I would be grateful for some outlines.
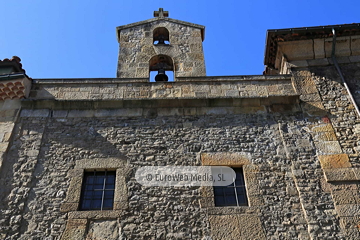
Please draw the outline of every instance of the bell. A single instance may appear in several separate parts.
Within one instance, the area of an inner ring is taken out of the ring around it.
[[[168,77],[165,73],[165,70],[161,68],[161,69],[158,70],[158,73],[155,77],[155,81],[158,82],[163,82],[168,81]]]
[[[158,37],[158,41],[157,45],[161,44],[165,44],[165,37],[163,35],[159,35]]]

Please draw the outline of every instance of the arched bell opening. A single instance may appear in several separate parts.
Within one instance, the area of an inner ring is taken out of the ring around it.
[[[161,82],[174,81],[174,65],[172,60],[171,57],[164,55],[158,55],[153,57],[152,57],[149,62],[150,80],[150,82],[156,81],[157,82]],[[156,72],[157,70],[157,72],[156,76],[154,76]]]
[[[168,45],[170,44],[169,37],[169,31],[164,27],[159,27],[155,29],[154,28],[153,35],[153,44],[156,45]]]

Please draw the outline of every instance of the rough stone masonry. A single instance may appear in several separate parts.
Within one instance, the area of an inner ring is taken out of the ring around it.
[[[153,19],[118,27],[117,34],[120,45],[117,78],[107,79],[31,79],[25,73],[18,58],[0,60],[0,187],[0,239],[47,239],[256,239],[360,239],[360,160],[360,122],[358,109],[360,86],[360,24],[354,24],[307,28],[268,30],[264,75],[206,77],[202,43],[205,32],[204,26],[168,18],[168,13],[160,9]],[[247,206],[216,206],[213,187],[148,187],[140,185],[135,178],[135,171],[144,166],[220,166],[241,167],[244,174]],[[112,210],[80,210],[85,172],[110,170],[116,172]],[[167,82],[153,82],[149,80],[150,72],[165,67],[174,72],[174,80]],[[167,44],[157,44],[156,39],[167,39]]]

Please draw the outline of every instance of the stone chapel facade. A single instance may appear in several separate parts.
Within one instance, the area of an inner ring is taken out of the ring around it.
[[[117,78],[103,79],[30,79],[25,72],[17,56],[0,62],[0,239],[47,239],[331,239],[360,239],[360,118],[358,106],[360,102],[360,24],[352,24],[303,28],[268,30],[265,60],[266,68],[263,75],[239,76],[206,76],[202,44],[205,34],[205,26],[168,18],[168,12],[158,9],[152,19],[118,27],[116,31],[120,45]],[[135,180],[135,171],[144,166],[230,166],[242,180],[227,188],[218,188],[205,186],[179,187],[145,187]],[[152,71],[157,73],[155,82],[149,80]],[[167,76],[169,71],[174,74],[171,82]]]

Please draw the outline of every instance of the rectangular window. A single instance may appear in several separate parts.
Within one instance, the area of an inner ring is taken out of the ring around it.
[[[246,191],[243,172],[242,168],[233,168],[236,174],[236,178],[234,182],[231,184],[227,186],[214,186],[213,188],[214,190],[215,206],[248,206]]]
[[[116,175],[115,171],[93,171],[91,172],[85,172],[83,181],[82,188],[80,203],[80,210],[112,210],[113,208],[114,197],[115,187],[115,175]]]

